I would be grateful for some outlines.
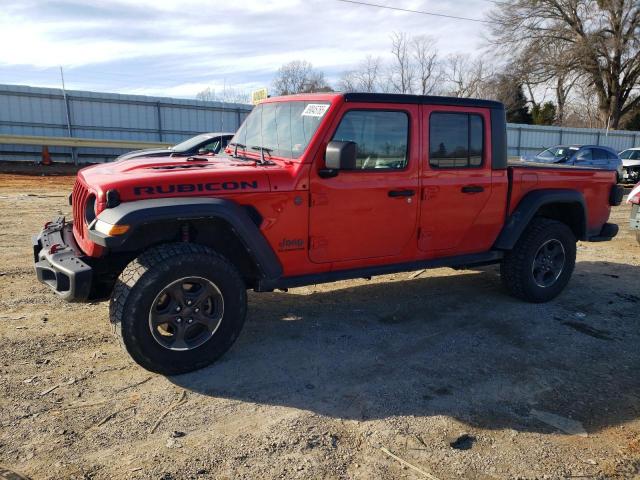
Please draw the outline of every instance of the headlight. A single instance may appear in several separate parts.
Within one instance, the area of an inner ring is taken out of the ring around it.
[[[121,235],[125,233],[129,230],[130,226],[128,225],[114,225],[103,221],[99,219],[95,222],[94,229],[106,236],[114,236]]]

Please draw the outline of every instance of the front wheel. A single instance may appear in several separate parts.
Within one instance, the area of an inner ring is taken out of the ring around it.
[[[539,303],[548,301],[558,296],[567,284],[571,276],[575,265],[576,251],[576,239],[571,229],[565,224],[558,221],[544,218],[535,218],[523,233],[513,249],[506,253],[501,265],[501,276],[503,283],[514,296],[530,302]]]
[[[147,370],[168,375],[184,373],[201,368],[215,361],[229,349],[241,331],[246,315],[246,288],[238,271],[228,260],[204,246],[186,243],[162,245],[146,251],[128,265],[119,278],[114,289],[110,304],[110,318],[119,334],[123,346],[135,361]]]

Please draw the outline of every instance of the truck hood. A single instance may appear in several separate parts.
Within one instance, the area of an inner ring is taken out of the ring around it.
[[[121,201],[127,201],[166,197],[218,195],[270,191],[269,172],[291,168],[288,164],[279,161],[274,165],[260,165],[253,161],[245,161],[221,155],[209,157],[157,157],[145,158],[134,161],[122,161],[91,166],[81,170],[77,175],[81,183],[96,194],[99,203],[103,203],[107,191],[116,189]]]

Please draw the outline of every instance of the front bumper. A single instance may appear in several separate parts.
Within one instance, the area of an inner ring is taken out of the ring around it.
[[[81,252],[74,239],[72,229],[72,222],[66,223],[64,217],[59,217],[53,221],[47,223],[41,232],[32,238],[33,245],[35,270],[38,280],[51,288],[57,294],[67,301],[86,301],[90,296],[93,272],[91,267],[85,262],[86,256]]]

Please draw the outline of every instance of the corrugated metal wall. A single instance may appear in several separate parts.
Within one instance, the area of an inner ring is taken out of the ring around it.
[[[235,131],[251,109],[250,105],[207,102],[171,98],[75,91],[67,91],[72,136],[82,138],[151,141],[175,143],[202,132],[217,131]],[[52,136],[68,136],[67,109],[61,90],[55,89],[8,85],[0,85],[0,134]],[[640,146],[640,132],[617,131],[508,124],[508,143],[510,156],[531,155],[556,144],[596,144],[609,146],[619,151],[634,146]],[[11,145],[0,145],[0,160],[32,160],[40,157],[40,147]],[[126,151],[113,150],[81,148],[75,152],[80,162],[102,162]],[[55,161],[72,161],[72,149],[53,146],[50,150]]]
[[[587,144],[609,146],[618,152],[627,148],[640,146],[640,132],[634,131],[628,131],[575,128],[570,128],[551,126],[541,126],[514,124],[509,123],[507,127],[508,133],[508,154],[513,157],[518,156],[533,155],[544,149],[556,145],[565,144]]]
[[[169,142],[174,144],[197,134],[205,132],[226,131],[234,132],[253,107],[249,105],[158,97],[77,91],[67,91],[67,100],[70,117],[72,137],[88,138]],[[0,134],[51,136],[68,136],[67,107],[61,90],[56,89],[9,85],[0,85]],[[31,160],[40,156],[41,150],[38,146],[0,145],[0,160]],[[79,148],[76,153],[80,162],[104,161],[127,150],[114,150]],[[52,147],[50,151],[55,161],[71,161],[72,149],[62,147]]]

